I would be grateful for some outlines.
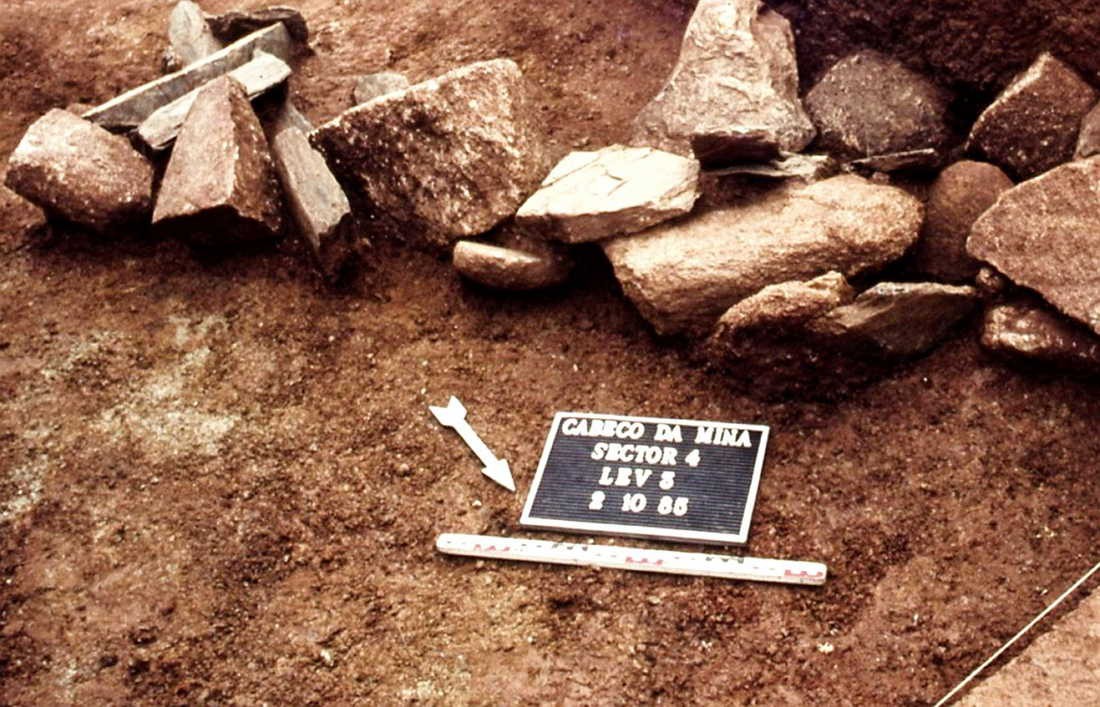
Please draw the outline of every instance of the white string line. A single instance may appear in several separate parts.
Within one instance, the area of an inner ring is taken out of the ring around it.
[[[941,699],[933,707],[941,707],[945,704],[1015,643],[1020,638],[1076,590],[1100,569],[1100,561],[1075,582],[1022,629],[997,650],[993,655],[980,665]]]

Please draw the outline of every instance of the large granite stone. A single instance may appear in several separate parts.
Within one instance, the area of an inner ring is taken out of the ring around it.
[[[758,197],[658,226],[639,234],[607,240],[603,247],[625,292],[660,334],[709,328],[729,306],[771,284],[811,278],[835,270],[848,277],[879,268],[901,256],[916,239],[922,218],[921,202],[897,188],[877,184],[853,175],[844,175],[810,184],[787,183]]]
[[[897,60],[874,51],[866,50],[849,56],[835,63],[806,96],[805,104],[818,131],[820,147],[844,158],[858,158],[943,148],[951,135],[945,123],[950,96],[927,78],[909,69]]]
[[[67,111],[54,108],[30,126],[9,159],[6,185],[13,191],[54,215],[99,232],[105,232],[115,227],[147,220],[152,203],[153,170],[149,162],[130,145],[129,141]]]
[[[156,110],[212,80],[252,60],[256,50],[263,51],[288,62],[293,52],[290,36],[283,24],[276,24],[245,36],[232,44],[189,65],[178,71],[132,89],[84,113],[83,117],[105,127],[116,129],[129,129],[137,127]]]
[[[242,86],[228,77],[222,77],[211,82],[199,92],[182,127],[164,176],[153,219],[155,223],[201,245],[224,246],[271,237],[282,231],[281,196],[266,138]]]
[[[982,154],[1018,179],[1028,179],[1073,158],[1082,119],[1097,101],[1098,93],[1071,68],[1045,52],[1029,68],[1014,79],[979,117],[972,128],[968,143],[969,148]]]
[[[165,56],[165,63],[170,71],[177,71],[224,48],[224,44],[215,37],[197,4],[189,0],[180,0],[175,6],[169,16],[168,30],[169,46]]]
[[[914,251],[914,263],[918,270],[936,279],[948,282],[962,282],[973,279],[981,265],[966,252],[966,244],[973,222],[995,202],[1000,194],[1013,187],[1013,183],[1000,169],[991,164],[972,161],[960,161],[943,170],[932,184],[926,204],[926,216],[920,238]]]
[[[436,78],[355,106],[313,132],[311,140],[339,176],[360,186],[376,207],[397,221],[421,227],[428,240],[445,243],[484,232],[511,215],[545,175],[544,139],[530,110],[520,70],[512,60],[500,59],[467,65]]]
[[[967,245],[968,252],[974,257],[989,263],[1015,283],[1034,290],[1061,312],[1081,322],[1100,334],[1100,226],[1100,155],[1062,165],[1006,191],[974,224]]]
[[[1020,301],[991,306],[986,312],[981,340],[983,347],[995,353],[1020,362],[1037,364],[1059,370],[1094,375],[1100,374],[1100,338],[1082,326],[1036,303]]]
[[[516,212],[516,223],[548,237],[571,243],[592,241],[635,232],[690,211],[699,195],[699,163],[694,159],[646,147],[636,148],[617,145],[592,152],[572,152],[560,161],[542,183],[538,190]]]
[[[798,152],[812,140],[815,131],[798,98],[798,76],[793,37],[788,20],[754,0],[700,0],[685,32],[678,62],[664,88],[638,115],[635,124],[635,142],[686,155],[694,148],[698,157],[708,166],[765,158],[782,151]]]

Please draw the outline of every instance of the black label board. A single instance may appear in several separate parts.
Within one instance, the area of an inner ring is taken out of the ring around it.
[[[768,426],[733,423],[560,412],[555,417],[521,517],[521,525],[564,531],[622,535],[718,544],[737,544],[746,542],[768,437]]]

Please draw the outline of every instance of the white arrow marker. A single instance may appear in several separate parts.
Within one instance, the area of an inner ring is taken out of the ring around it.
[[[477,456],[483,465],[482,473],[490,479],[504,487],[510,491],[515,492],[516,488],[507,460],[497,458],[479,437],[466,420],[466,410],[459,400],[452,396],[446,407],[428,406],[435,417],[442,425],[455,429],[464,441]]]

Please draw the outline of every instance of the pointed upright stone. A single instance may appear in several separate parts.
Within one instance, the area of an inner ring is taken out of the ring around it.
[[[152,221],[202,245],[228,245],[271,237],[282,231],[281,198],[273,164],[264,133],[242,86],[229,77],[222,77],[211,82],[198,94],[183,124],[165,174]]]
[[[662,91],[641,111],[635,122],[635,142],[686,155],[694,153],[707,167],[773,157],[780,151],[798,152],[812,140],[815,130],[798,97],[798,75],[793,36],[788,21],[777,12],[763,7],[761,0],[700,0],[686,30],[678,62]]]
[[[1049,54],[1045,52],[1025,71],[1016,77],[978,118],[970,132],[968,148],[981,153],[1019,179],[1028,179],[1073,158],[1081,121],[1097,101],[1098,93],[1070,67]]]
[[[169,18],[168,29],[169,47],[166,53],[166,66],[172,71],[176,71],[224,48],[224,44],[215,37],[198,5],[190,0],[180,0],[173,9]]]
[[[149,162],[133,148],[126,138],[114,134],[65,110],[52,109],[30,126],[9,159],[6,185],[13,191],[37,205],[50,214],[102,233],[116,227],[147,220],[152,201],[153,169]]]

